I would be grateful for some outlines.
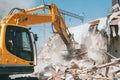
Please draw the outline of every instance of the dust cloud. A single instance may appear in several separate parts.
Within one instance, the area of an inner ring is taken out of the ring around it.
[[[55,63],[59,63],[62,64],[60,63],[66,64],[67,62],[64,56],[68,55],[67,54],[67,50],[66,46],[59,35],[60,34],[53,34],[47,41],[45,45],[38,56],[38,60],[37,65],[35,68],[35,73],[36,71],[39,72],[40,70],[40,73],[43,69],[44,71],[44,68],[50,65],[57,64]]]
[[[101,31],[97,31],[96,33],[91,33],[88,31],[79,33],[78,35],[77,32],[79,32],[77,28],[76,31],[72,31],[75,37],[76,40],[79,40],[76,42],[80,43],[79,45],[81,50],[82,51],[77,54],[76,54],[77,58],[77,60],[74,56],[71,60],[67,61],[64,56],[67,56],[67,51],[66,47],[64,43],[60,37],[59,34],[55,34],[50,37],[46,43],[46,44],[43,48],[38,56],[38,64],[35,68],[35,73],[47,72],[46,69],[46,68],[51,66],[54,65],[60,64],[65,65],[68,67],[69,67],[72,61],[76,61],[74,62],[80,66],[78,67],[90,67],[90,66],[103,64],[107,62],[108,58],[106,54],[107,50],[107,36],[103,35]],[[86,53],[87,52],[84,56],[77,56],[77,55],[81,54],[81,53],[84,49]],[[86,30],[88,30],[88,25],[86,25]],[[80,37],[81,34],[85,34],[84,36]],[[80,46],[82,45],[86,46],[83,48]],[[83,28],[77,27],[81,29]],[[74,34],[74,32],[75,32],[77,33]],[[77,38],[76,36],[77,34]]]

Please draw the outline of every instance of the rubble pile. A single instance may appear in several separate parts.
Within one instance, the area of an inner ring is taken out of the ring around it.
[[[115,62],[112,62],[101,65],[97,66],[95,65],[92,67],[87,68],[85,67],[80,67],[78,64],[80,63],[71,62],[69,65],[55,64],[50,67],[49,66],[49,71],[45,73],[39,77],[40,79],[41,80],[112,80],[117,78],[118,79],[120,78],[119,73],[120,69],[119,71],[119,66],[115,67],[117,66],[111,66],[114,64],[119,64]],[[109,70],[110,72],[108,73],[108,77],[105,76],[100,72],[102,68],[110,66],[111,70]],[[120,59],[118,60],[115,61],[119,61]],[[88,66],[92,64],[90,64],[88,65],[87,63]],[[113,70],[114,69],[116,70]]]
[[[79,38],[81,42],[79,45],[80,45],[80,48],[79,53],[75,54],[71,54],[70,59],[66,59],[68,55],[68,53],[66,47],[64,43],[58,34],[53,34],[53,36],[48,39],[47,43],[43,49],[42,49],[41,53],[38,57],[39,62],[35,69],[34,75],[38,75],[36,76],[41,80],[108,80],[119,79],[120,76],[119,75],[120,70],[119,67],[120,66],[119,63],[120,59],[119,58],[115,59],[111,59],[109,62],[109,56],[107,52],[107,44],[108,38],[103,30],[99,31],[100,30],[91,33],[88,29],[88,31],[87,34],[81,38]]]

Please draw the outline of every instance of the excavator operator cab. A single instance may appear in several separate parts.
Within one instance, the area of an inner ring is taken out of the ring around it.
[[[6,46],[7,50],[13,54],[14,55],[18,57],[26,60],[33,61],[33,51],[32,42],[30,36],[30,35],[27,29],[16,26],[14,26],[8,25],[7,29],[6,30]]]
[[[7,75],[12,74],[17,74],[28,73],[32,73],[34,70],[35,63],[36,59],[35,54],[35,49],[34,51],[35,47],[33,46],[33,42],[32,38],[33,39],[30,33],[29,29],[22,26],[9,24],[3,24],[3,22],[0,26],[0,40],[1,38],[0,43],[1,43],[0,46],[0,75],[3,74]]]

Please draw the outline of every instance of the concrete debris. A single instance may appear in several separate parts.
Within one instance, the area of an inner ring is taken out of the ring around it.
[[[80,68],[81,67],[77,64],[72,62],[71,64],[73,65],[69,65],[65,66],[67,65],[57,64],[53,65],[50,67],[49,68],[49,72],[45,73],[42,77],[45,77],[40,79],[41,80],[94,80],[92,79],[99,80],[113,80],[113,78],[119,78],[120,76],[120,69],[119,69],[115,71],[114,72],[112,68],[116,66],[111,65],[114,64],[119,64],[115,62],[112,62],[104,64],[98,66],[94,65],[95,66],[88,68],[84,68],[86,67]],[[104,67],[107,67],[110,66],[109,72],[107,76],[106,76],[102,74],[100,69]]]
[[[60,52],[65,49],[64,43],[61,42],[63,40],[60,40],[59,35],[54,34],[54,36],[48,41],[50,45],[46,44],[47,45],[43,51],[41,51],[45,54],[40,54],[39,56],[39,60],[40,60],[38,68],[36,68],[36,71],[39,71],[38,73],[36,72],[34,74],[38,75],[39,79],[42,80],[112,80],[115,78],[119,78],[120,70],[119,66],[120,59],[115,59],[110,61],[109,63],[108,58],[106,47],[108,47],[104,44],[107,44],[107,37],[102,34],[101,32],[98,32],[94,34],[92,32],[91,36],[89,32],[88,35],[89,36],[84,37],[84,44],[81,44],[80,47],[79,53],[71,55],[70,58],[72,58],[68,61],[62,56],[66,56],[64,55],[68,53],[66,52]],[[57,43],[56,45],[56,41],[58,41],[59,39],[60,43]],[[43,66],[42,67],[44,68],[40,68],[41,64],[41,62]],[[59,46],[60,47],[58,51],[57,46]]]

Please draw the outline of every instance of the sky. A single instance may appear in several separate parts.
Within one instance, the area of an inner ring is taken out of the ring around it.
[[[111,8],[112,4],[112,0],[68,0],[70,1],[66,0],[44,0],[44,1],[44,2],[48,4],[51,3],[51,2],[56,4],[58,8],[71,12],[75,13],[79,15],[82,15],[80,14],[84,13],[85,22],[87,22],[94,19],[98,18],[103,17],[109,14],[109,9]],[[39,5],[43,2],[43,0],[42,0],[36,0],[37,4],[35,5]]]
[[[79,15],[83,15],[84,17],[84,23],[88,23],[86,22],[99,18],[107,16],[109,13],[110,15],[109,9],[111,8],[112,4],[112,0],[68,0],[70,1],[66,0],[44,0],[45,4],[49,4],[52,3],[56,4],[56,5],[59,9],[63,9],[63,10],[71,12]],[[26,9],[39,6],[43,4],[43,0],[0,0],[0,19],[1,19],[6,15],[7,15],[10,10],[15,7],[17,7],[21,8]],[[51,26],[47,24],[43,25],[38,26],[40,25],[38,25],[33,28],[32,27],[32,31],[36,33],[37,35],[38,33],[39,40],[38,44],[44,43],[42,42],[46,40],[46,39],[52,32]],[[67,16],[64,16],[65,23],[66,23],[68,27],[73,27],[79,25],[81,25],[81,21],[77,19]]]
[[[70,1],[66,0],[44,0],[45,3],[48,4],[52,3],[56,4],[58,8],[74,13],[78,14],[79,15],[83,15],[85,20],[84,22],[87,22],[94,19],[98,18],[103,17],[109,14],[109,10],[111,7],[112,3],[111,1],[113,0],[68,0]],[[30,8],[42,5],[43,3],[43,0],[0,0],[0,11],[4,12],[5,15],[6,15],[5,13],[8,13],[11,9],[12,8],[16,7],[23,8],[27,9]],[[7,5],[4,5],[5,4]]]

